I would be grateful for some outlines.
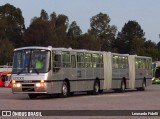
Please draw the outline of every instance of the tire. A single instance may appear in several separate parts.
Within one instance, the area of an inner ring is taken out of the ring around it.
[[[36,99],[37,97],[37,95],[35,94],[28,94],[29,98],[32,99]]]
[[[98,95],[100,90],[100,86],[98,80],[95,80],[92,93],[94,95]]]
[[[70,92],[69,95],[72,96],[74,95],[74,92]]]
[[[146,85],[145,81],[143,81],[141,90],[144,91],[146,87]]]
[[[142,86],[142,87],[136,89],[139,91],[144,91],[146,87],[145,79],[144,81],[143,79]]]
[[[124,80],[122,80],[121,85],[120,92],[125,92],[126,85]]]
[[[62,85],[61,94],[60,96],[63,98],[64,98],[68,97],[70,93],[69,92],[69,87],[67,83],[67,82],[64,81]]]
[[[103,93],[103,90],[99,90],[99,93]]]

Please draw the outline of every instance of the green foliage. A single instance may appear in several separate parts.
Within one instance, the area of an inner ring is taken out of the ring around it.
[[[42,46],[65,47],[70,47],[76,49],[85,49],[99,51],[108,51],[120,53],[134,54],[146,56],[149,56],[156,60],[160,59],[160,42],[157,44],[150,40],[146,41],[145,37],[145,33],[139,24],[135,21],[129,21],[125,23],[121,31],[116,34],[117,30],[116,25],[110,25],[110,17],[106,14],[100,13],[90,18],[90,27],[87,33],[82,34],[82,31],[75,21],[74,21],[69,24],[69,20],[67,16],[62,14],[57,15],[54,11],[49,15],[43,8],[41,11],[39,17],[34,17],[31,21],[30,25],[26,30],[24,24],[24,19],[21,10],[9,4],[4,5],[0,6],[0,45],[1,43],[0,52],[0,64],[5,64],[12,60],[12,52],[15,47],[28,46]],[[117,35],[117,38],[114,37]]]
[[[147,49],[146,47],[145,49],[141,49],[139,50],[137,55],[144,56],[152,57],[152,61],[158,61],[159,60],[160,54],[158,50],[159,49],[153,48],[149,48]]]
[[[77,24],[76,21],[73,21],[69,27],[67,34],[67,41],[69,42],[69,46],[72,48],[76,48],[75,49],[79,47],[78,45],[81,45],[78,43],[78,39],[80,39],[80,37],[82,34],[82,32],[80,28]]]
[[[95,37],[96,36],[92,35],[86,33],[86,34],[81,35],[78,39],[78,47],[76,48],[81,49],[85,49],[97,51],[99,50],[99,46],[98,45],[97,46],[98,42]]]
[[[118,52],[123,53],[135,54],[137,52],[135,51],[139,49],[136,48],[142,48],[145,41],[144,34],[143,29],[142,31],[140,24],[139,26],[138,22],[134,21],[128,21],[128,23],[125,23],[124,27],[122,28],[121,32],[118,33],[115,46],[118,48]]]
[[[90,23],[91,29],[89,31],[90,34],[95,36],[97,41],[98,41],[99,49],[99,50],[106,51],[112,51],[112,47],[115,39],[116,31],[117,30],[116,26],[112,25],[114,26],[109,25],[110,21],[110,19],[108,15],[106,14],[100,13],[94,16],[90,19]]]
[[[24,38],[25,46],[34,46],[32,45],[39,46],[46,46],[49,44],[46,44],[46,40],[47,42],[49,38],[49,25],[48,21],[43,20],[39,18],[35,18],[37,19],[34,19],[30,26],[30,27],[27,28],[25,33]]]
[[[6,5],[0,6],[0,35],[2,39],[7,39],[12,42],[13,42],[16,47],[22,46],[21,45],[22,42],[23,44],[23,38],[22,40],[24,30],[25,30],[24,22],[24,18],[23,18],[21,10],[18,8],[13,7],[15,6],[8,4],[4,4]]]
[[[0,65],[3,65],[7,63],[8,62],[12,62],[12,58],[13,54],[12,55],[14,47],[12,42],[7,39],[0,39],[0,45],[1,43],[0,47],[1,45],[0,50]]]

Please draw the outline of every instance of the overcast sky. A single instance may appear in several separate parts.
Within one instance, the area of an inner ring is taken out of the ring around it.
[[[95,15],[96,15],[101,12],[104,13],[108,14],[111,20],[111,25],[116,25],[118,29],[118,31],[122,31],[121,30],[125,23],[126,23],[130,20],[134,20],[138,22],[141,26],[145,33],[145,36],[147,40],[151,40],[157,43],[158,42],[160,41],[159,35],[160,33],[160,0],[0,0],[0,5],[5,5],[3,4],[9,3],[21,9],[25,22],[26,27],[28,27],[32,18],[36,16],[39,16],[40,14],[41,9],[45,9],[50,16],[50,13],[54,11],[58,14],[63,14],[67,16],[68,16],[70,23],[75,20],[84,33],[85,32],[90,28],[90,18]]]

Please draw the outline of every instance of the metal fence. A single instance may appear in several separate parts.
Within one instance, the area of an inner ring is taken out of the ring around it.
[[[0,72],[5,71],[12,71],[12,66],[2,65],[4,66],[0,66]]]

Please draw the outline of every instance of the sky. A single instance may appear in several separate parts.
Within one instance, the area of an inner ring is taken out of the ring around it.
[[[101,12],[109,15],[109,16],[111,20],[109,25],[113,25],[117,26],[117,30],[120,32],[125,23],[126,23],[130,20],[132,20],[137,21],[145,33],[145,36],[146,40],[151,40],[157,44],[160,40],[159,36],[160,32],[160,0],[0,0],[0,6],[5,5],[3,4],[9,3],[15,6],[16,7],[21,9],[25,22],[25,26],[28,27],[30,24],[31,19],[35,17],[35,16],[39,17],[40,15],[41,10],[44,9],[48,14],[49,15],[54,11],[57,15],[59,14],[63,14],[69,17],[69,22],[76,21],[78,25],[81,29],[83,33],[87,32],[87,31],[90,27],[90,18],[100,13]]]

